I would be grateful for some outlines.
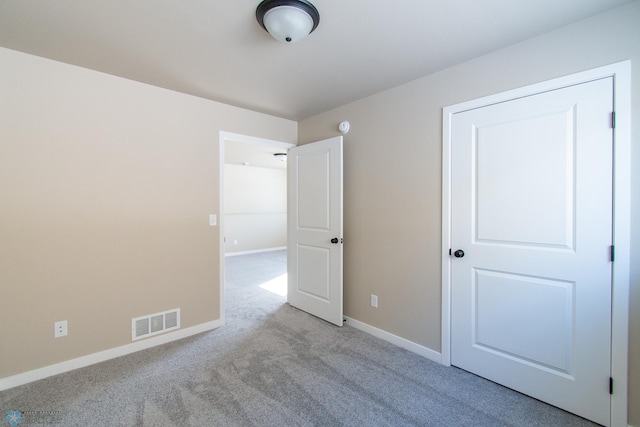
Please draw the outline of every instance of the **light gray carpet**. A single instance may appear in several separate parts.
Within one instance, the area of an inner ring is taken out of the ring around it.
[[[442,366],[350,327],[338,328],[288,306],[283,298],[258,286],[286,273],[286,253],[280,251],[226,258],[227,325],[217,330],[5,391],[0,396],[1,424],[7,411],[58,411],[54,414],[27,414],[23,425],[39,416],[42,421],[68,426],[435,426],[594,426],[590,422],[455,368]]]

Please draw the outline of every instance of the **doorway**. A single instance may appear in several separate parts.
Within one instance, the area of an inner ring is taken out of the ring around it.
[[[286,226],[287,222],[286,203],[286,156],[274,154],[287,152],[294,144],[246,135],[224,132],[220,132],[219,144],[220,148],[220,288],[221,319],[225,320],[225,258],[239,256],[249,260],[257,257],[247,256],[272,251],[282,251],[286,249]],[[267,261],[273,257],[265,256],[263,260]],[[276,279],[271,285],[277,287]]]

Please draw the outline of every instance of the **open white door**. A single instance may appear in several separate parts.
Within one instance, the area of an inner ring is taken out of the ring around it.
[[[289,304],[322,319],[339,326],[343,324],[342,240],[343,224],[343,182],[342,137],[341,136],[288,149],[288,300]]]

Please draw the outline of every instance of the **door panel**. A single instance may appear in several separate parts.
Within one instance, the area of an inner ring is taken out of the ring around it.
[[[289,149],[288,157],[288,301],[293,306],[339,326],[343,325],[342,264],[342,204],[343,200],[342,159],[342,136]]]
[[[531,117],[495,124],[479,125],[475,127],[475,152],[477,176],[474,190],[478,204],[477,223],[477,241],[565,247],[573,247],[573,223],[574,201],[572,195],[574,187],[574,139],[573,124],[575,120],[575,110],[572,106],[564,111],[552,112],[539,117]],[[521,227],[524,222],[528,227]],[[510,203],[502,203],[506,199]]]
[[[574,308],[574,283],[526,276],[510,273],[474,269],[475,274],[474,293],[473,297],[475,310],[475,346],[509,359],[518,361],[533,367],[545,370],[550,369],[570,375],[575,330],[573,322]]]
[[[301,155],[294,151],[297,163],[294,167],[297,167],[296,182],[298,186],[297,192],[298,202],[297,220],[299,229],[308,229],[330,232],[330,216],[329,209],[331,205],[330,194],[330,176],[329,169],[331,165],[331,160],[328,151],[323,150],[319,152],[315,151],[305,155]]]
[[[323,303],[330,303],[331,297],[330,269],[331,263],[330,249],[323,247],[317,247],[300,244],[297,247],[298,268],[297,281],[297,291],[309,297],[320,299]]]
[[[452,250],[463,249],[464,257],[453,257],[451,279],[451,364],[465,369],[602,424],[609,424],[611,399],[609,395],[611,320],[611,265],[609,250],[612,240],[612,132],[610,121],[613,102],[613,81],[609,78],[457,113],[452,118]]]

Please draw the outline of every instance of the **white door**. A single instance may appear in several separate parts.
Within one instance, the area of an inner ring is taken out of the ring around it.
[[[611,320],[612,165],[613,135],[611,116],[613,105],[613,78],[607,78],[458,113],[451,120],[452,179],[451,364],[607,426],[610,419],[610,397],[609,392]]]
[[[293,306],[339,326],[343,324],[342,240],[343,222],[343,185],[342,136],[341,136],[288,149],[288,302]]]

